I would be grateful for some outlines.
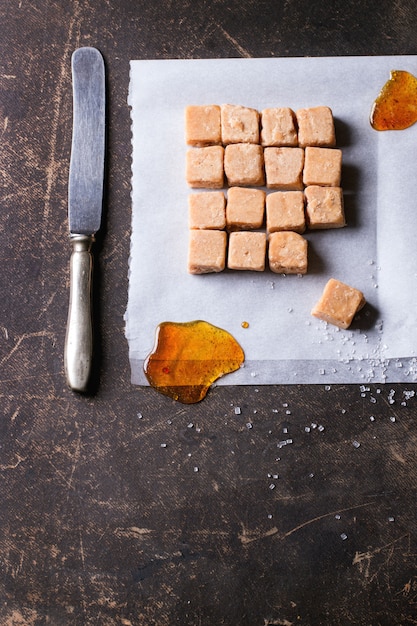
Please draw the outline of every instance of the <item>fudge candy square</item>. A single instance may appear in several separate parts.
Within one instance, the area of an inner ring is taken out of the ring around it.
[[[186,158],[186,180],[190,187],[195,188],[219,188],[223,187],[224,177],[224,148],[221,146],[210,146],[206,147],[194,148],[187,151]]]
[[[223,191],[208,191],[204,192],[190,194],[188,198],[189,214],[189,228],[194,229],[214,229],[221,230],[225,228],[226,222],[226,215],[225,211],[226,201]]]
[[[188,268],[190,274],[202,274],[214,272],[221,272],[225,267],[227,236],[226,231],[210,230],[189,230]]]
[[[266,234],[262,232],[254,232],[241,231],[231,233],[229,237],[228,264],[228,269],[239,270],[244,270],[263,271],[265,268],[266,244]]]
[[[264,222],[265,204],[265,192],[260,189],[253,189],[237,187],[231,187],[228,191],[227,197],[226,218],[227,226],[229,230],[247,230],[261,228]]]
[[[327,283],[320,299],[310,313],[317,318],[334,325],[344,330],[349,327],[355,315],[365,304],[365,298],[362,292],[357,289],[345,284],[338,280],[332,278]]]
[[[261,146],[247,143],[238,143],[226,145],[224,159],[224,168],[229,186],[264,186],[264,172],[263,151]]]
[[[303,190],[303,184],[304,150],[300,148],[282,147],[266,147],[264,150],[264,155],[266,178],[266,184],[268,188],[287,190]]]
[[[301,147],[311,146],[334,147],[336,144],[334,122],[332,110],[326,106],[318,106],[311,108],[303,108],[296,111],[296,116],[298,127],[298,140]]]
[[[266,227],[268,233],[280,231],[292,231],[300,233],[304,232],[306,227],[305,218],[304,195],[302,191],[278,191],[267,194],[266,201]]]
[[[289,107],[280,107],[278,108],[268,108],[261,111],[261,144],[264,146],[298,146],[298,139],[294,113]]]
[[[186,107],[185,112],[185,124],[186,144],[193,146],[203,146],[221,144],[221,126],[220,107],[217,105],[191,105]]]
[[[236,143],[251,143],[255,144],[259,143],[259,113],[257,110],[239,105],[225,104],[221,106],[221,131],[222,141],[224,145]]]
[[[327,229],[344,227],[346,224],[344,212],[343,192],[340,187],[324,187],[311,185],[305,188],[306,208],[306,216],[307,224],[310,229]]]
[[[308,244],[306,239],[298,233],[286,231],[270,233],[268,250],[269,264],[271,271],[282,274],[306,274],[308,265],[307,252]]]
[[[303,177],[303,181],[306,186],[311,185],[317,185],[335,187],[340,186],[341,179],[342,157],[342,151],[338,149],[314,147],[307,147],[305,150],[305,159]]]

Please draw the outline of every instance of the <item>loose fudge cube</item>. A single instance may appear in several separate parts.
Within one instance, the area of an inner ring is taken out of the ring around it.
[[[298,140],[301,147],[311,146],[334,147],[336,144],[334,122],[332,110],[326,106],[316,106],[318,107],[300,109],[296,111],[296,115],[298,127]]]
[[[272,272],[283,274],[306,274],[308,265],[307,252],[308,244],[306,239],[298,233],[286,231],[277,232],[271,233],[269,237],[269,245],[268,249],[269,265]]]
[[[339,228],[346,225],[344,210],[343,193],[341,187],[324,187],[311,185],[305,188],[306,208],[306,214],[307,224],[310,229],[322,229]]]
[[[263,151],[261,146],[253,144],[241,143],[227,145],[225,149],[224,164],[224,168],[229,186],[263,186],[265,181],[264,172]]]
[[[361,291],[332,278],[327,283],[320,299],[311,312],[311,314],[317,318],[334,325],[340,328],[345,329],[349,327],[355,315],[365,304],[365,297]]]
[[[255,144],[259,143],[259,112],[252,108],[244,107],[239,105],[225,104],[221,106],[221,131],[222,141],[224,145],[236,143],[251,143]]]
[[[228,269],[241,270],[263,271],[265,268],[266,244],[266,234],[262,232],[254,232],[241,231],[231,233],[229,237],[228,264]]]
[[[227,197],[226,218],[227,226],[229,230],[247,230],[261,228],[264,222],[265,204],[265,192],[260,189],[253,189],[237,187],[231,187],[228,191]]]
[[[186,179],[190,187],[195,188],[219,188],[223,187],[224,177],[224,148],[221,146],[210,146],[208,147],[194,148],[187,151],[186,160]]]
[[[294,113],[289,107],[280,107],[278,108],[270,108],[264,109],[261,113],[261,144],[264,146],[298,146],[298,139]]]
[[[302,191],[278,191],[267,194],[266,201],[266,227],[268,233],[280,231],[292,231],[300,233],[304,233],[306,225],[305,220],[304,195]]]
[[[225,231],[211,230],[189,230],[188,268],[190,274],[202,274],[214,272],[220,272],[225,268],[226,250],[227,236]]]
[[[300,148],[280,147],[268,147],[264,149],[264,155],[266,178],[266,184],[268,188],[287,190],[303,190],[303,184],[304,150]]]
[[[314,147],[307,147],[305,150],[305,159],[303,177],[303,181],[306,186],[311,185],[317,185],[335,187],[340,186],[341,179],[342,157],[342,151],[338,149]]]
[[[203,146],[221,144],[221,134],[220,107],[217,105],[191,105],[186,107],[185,112],[185,124],[186,144],[193,146]]]
[[[190,194],[188,198],[189,214],[189,227],[192,229],[214,229],[221,230],[225,228],[226,222],[226,216],[225,211],[226,201],[224,193],[220,191],[203,192]]]

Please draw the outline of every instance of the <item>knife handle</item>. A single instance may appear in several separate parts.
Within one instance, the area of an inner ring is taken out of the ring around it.
[[[86,392],[92,368],[93,344],[92,298],[93,257],[91,253],[91,248],[95,237],[86,235],[70,235],[73,248],[70,263],[70,295],[64,357],[66,378],[70,388],[79,392]]]

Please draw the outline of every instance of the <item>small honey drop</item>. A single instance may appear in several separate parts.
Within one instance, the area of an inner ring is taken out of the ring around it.
[[[403,130],[413,125],[417,120],[417,78],[409,72],[401,70],[391,70],[390,77],[381,90],[374,103],[371,112],[370,121],[371,125],[374,129],[379,131],[390,130]]]
[[[244,353],[240,345],[228,332],[205,321],[198,320],[190,322],[181,323],[173,322],[163,322],[157,327],[155,345],[153,350],[147,358],[144,365],[144,372],[151,386],[159,392],[185,404],[190,404],[198,402],[204,398],[213,382],[224,375],[239,369],[244,360]]]
[[[246,321],[242,321],[241,323],[241,327],[245,329],[249,328],[249,323]]]

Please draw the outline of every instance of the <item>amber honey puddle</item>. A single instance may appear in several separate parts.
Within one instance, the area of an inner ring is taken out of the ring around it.
[[[373,128],[380,131],[389,130],[402,130],[407,128],[414,124],[417,120],[417,78],[409,72],[401,70],[393,70],[390,74],[390,78],[382,88],[373,105],[371,113],[370,121]]]
[[[204,398],[213,382],[222,376],[239,369],[244,360],[244,352],[239,344],[230,333],[205,321],[198,320],[184,323],[164,322],[157,327],[155,345],[153,350],[146,360],[144,366],[144,370],[149,384],[159,392],[183,403],[190,404],[198,402]]]

